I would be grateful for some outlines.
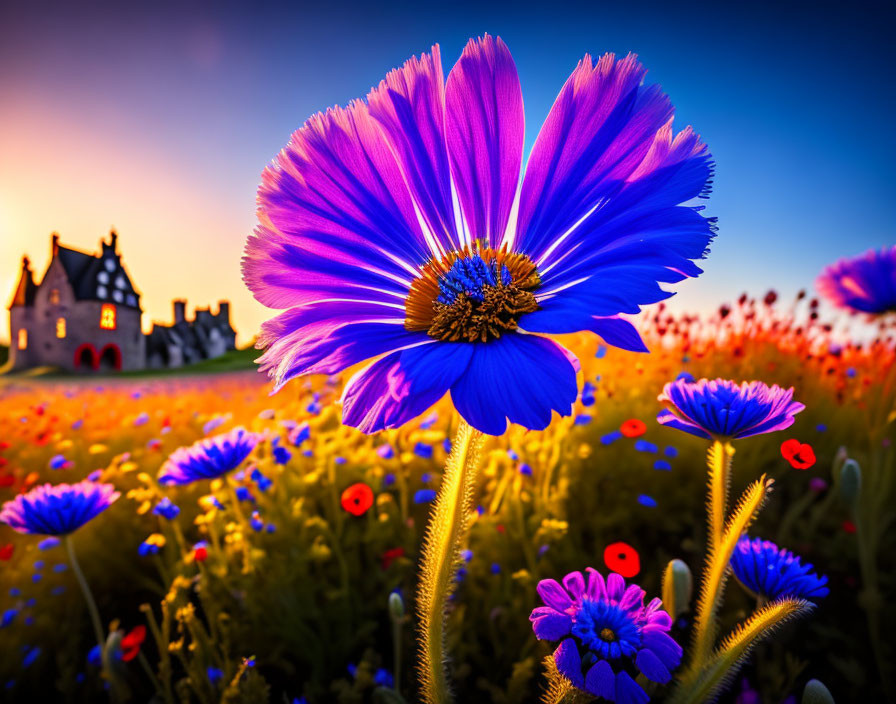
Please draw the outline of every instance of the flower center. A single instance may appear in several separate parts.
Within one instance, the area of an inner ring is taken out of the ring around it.
[[[599,637],[606,642],[612,642],[616,640],[616,635],[612,629],[608,628],[603,628],[600,632]]]
[[[622,609],[618,606],[602,600],[592,600],[586,597],[582,599],[574,616],[574,621],[571,633],[591,652],[602,659],[612,659],[633,655],[641,645],[641,631],[636,614]]]
[[[526,255],[509,253],[503,248],[497,250],[477,243],[458,252],[450,253],[440,260],[432,259],[424,265],[420,276],[413,282],[405,304],[405,327],[410,330],[425,331],[432,337],[445,341],[487,342],[517,328],[520,315],[539,309],[533,291],[539,286],[540,280],[535,265]]]

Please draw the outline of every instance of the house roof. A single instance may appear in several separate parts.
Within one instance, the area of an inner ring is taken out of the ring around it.
[[[98,256],[58,244],[58,238],[54,235],[54,258],[58,258],[72,287],[76,300],[91,300],[106,301],[140,310],[139,294],[133,285],[116,249],[117,236],[113,231],[109,243],[101,242],[101,252]]]
[[[36,292],[38,288],[34,281],[28,258],[24,257],[19,281],[13,295],[9,308],[20,306],[29,306],[33,305]]]

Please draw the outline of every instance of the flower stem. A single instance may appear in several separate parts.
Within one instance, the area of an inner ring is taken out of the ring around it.
[[[420,668],[422,700],[429,704],[446,704],[452,701],[446,669],[445,636],[446,622],[445,611],[448,600],[453,590],[462,543],[469,521],[476,470],[483,438],[482,434],[461,420],[452,447],[440,489],[433,508],[424,541],[418,602],[418,614],[420,626]]]
[[[71,566],[87,603],[88,609],[97,641],[101,649],[105,647],[105,637],[98,610],[89,586],[81,569],[76,556],[71,535],[67,535],[65,539],[66,548],[68,553]]]

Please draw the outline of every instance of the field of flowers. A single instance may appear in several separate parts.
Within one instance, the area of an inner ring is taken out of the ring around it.
[[[293,383],[274,395],[265,376],[254,372],[130,379],[4,380],[0,389],[0,500],[7,501],[45,482],[111,484],[121,497],[72,534],[71,542],[0,528],[0,696],[9,701],[103,701],[105,688],[114,701],[415,702],[417,687],[414,603],[423,528],[439,487],[457,419],[448,399],[404,427],[368,436],[341,424],[340,393],[348,374]],[[765,473],[775,481],[767,504],[749,533],[790,549],[827,579],[828,593],[809,617],[792,621],[748,655],[721,701],[746,703],[798,701],[808,679],[821,679],[837,701],[886,701],[894,623],[893,453],[894,357],[891,330],[882,326],[874,343],[836,342],[805,296],[784,307],[771,294],[762,301],[745,299],[707,319],[671,316],[660,308],[641,324],[649,356],[606,347],[590,334],[563,340],[582,360],[580,395],[571,418],[556,417],[543,433],[512,426],[504,436],[486,438],[472,500],[476,506],[448,610],[449,668],[457,701],[507,704],[538,701],[544,688],[543,663],[554,645],[536,639],[528,616],[540,602],[537,583],[591,566],[632,580],[674,612],[673,636],[685,643],[695,615],[683,570],[665,591],[660,579],[671,559],[682,560],[698,584],[706,538],[706,441],[657,423],[662,386],[680,376],[766,381],[790,388],[805,409],[789,429],[737,441],[731,483],[733,497]],[[252,440],[245,458],[228,475],[177,486],[165,461],[178,449],[241,427]],[[724,635],[753,609],[758,599],[731,578],[718,622]],[[74,554],[95,599],[99,622],[93,624],[71,560]]]

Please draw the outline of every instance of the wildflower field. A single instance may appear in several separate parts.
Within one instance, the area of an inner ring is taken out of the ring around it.
[[[108,695],[113,701],[204,702],[392,702],[417,700],[417,618],[414,614],[422,537],[458,422],[448,399],[401,428],[368,435],[340,423],[343,376],[312,376],[272,395],[265,375],[247,372],[165,377],[4,380],[0,397],[0,499],[7,501],[46,482],[110,484],[121,497],[71,535],[72,547],[95,600],[105,645],[101,649],[66,546],[57,539],[0,530],[0,690],[7,701],[102,701]],[[448,669],[458,702],[538,702],[545,691],[543,663],[555,645],[536,639],[529,616],[540,605],[537,584],[589,566],[638,583],[649,595],[673,599],[671,636],[688,643],[706,543],[706,441],[657,422],[663,386],[677,377],[757,379],[790,388],[805,407],[791,427],[737,442],[730,492],[735,497],[763,474],[774,480],[767,503],[748,533],[790,549],[828,579],[812,615],[791,622],[742,657],[720,701],[755,702],[799,701],[806,681],[819,678],[837,701],[887,701],[882,678],[891,676],[895,546],[892,535],[894,366],[891,330],[882,326],[874,343],[835,342],[806,298],[785,306],[748,299],[707,319],[671,316],[661,309],[640,321],[649,356],[607,347],[590,334],[563,339],[581,360],[580,390],[573,414],[536,433],[513,425],[503,436],[485,438],[472,495],[472,513],[447,611]],[[184,485],[165,481],[164,463],[179,449],[240,427],[254,442],[229,474]],[[721,638],[763,601],[731,578],[718,618]],[[693,574],[693,595],[681,578],[664,589],[661,575],[676,558]]]

